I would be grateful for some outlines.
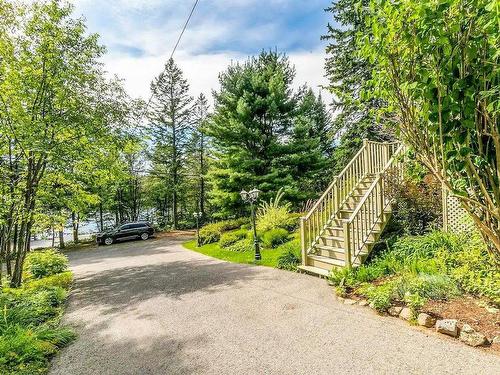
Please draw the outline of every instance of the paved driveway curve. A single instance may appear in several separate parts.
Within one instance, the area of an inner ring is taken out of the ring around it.
[[[500,374],[500,357],[468,347],[430,332],[411,327],[397,319],[380,317],[367,308],[346,306],[335,300],[330,289],[324,281],[309,276],[267,268],[234,264],[217,260],[181,248],[181,238],[164,238],[143,242],[132,242],[70,253],[70,260],[76,279],[65,320],[76,327],[80,337],[53,361],[51,374],[77,375],[84,374],[371,374]]]

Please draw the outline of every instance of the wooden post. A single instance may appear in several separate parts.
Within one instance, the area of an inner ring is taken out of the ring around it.
[[[378,175],[379,181],[379,196],[380,212],[381,224],[383,224],[384,218],[384,189],[383,185],[384,181],[383,180],[384,176],[383,173],[379,173]]]
[[[302,216],[300,219],[300,223],[301,243],[301,247],[302,261],[302,265],[307,265],[307,255],[306,240],[305,236],[306,234],[305,225],[306,225],[304,216],[303,218]]]
[[[370,172],[370,158],[371,152],[369,144],[367,139],[363,139],[363,146],[365,147],[363,165],[363,169],[364,169],[362,174],[364,175],[368,175]]]
[[[350,228],[350,224],[348,221],[344,221],[343,227],[344,235],[344,241],[345,261],[345,266],[349,268],[353,267],[352,266],[351,255],[351,241]]]

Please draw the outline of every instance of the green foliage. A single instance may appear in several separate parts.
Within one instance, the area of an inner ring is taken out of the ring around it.
[[[207,244],[219,241],[222,234],[223,233],[230,230],[236,229],[249,222],[245,217],[240,219],[234,219],[222,221],[217,222],[208,224],[201,228],[199,232],[200,240],[202,244]]]
[[[365,18],[368,34],[358,33],[359,58],[367,59],[373,64],[372,81],[363,97],[380,99],[388,104],[380,111],[380,115],[396,119],[394,126],[404,140],[414,151],[418,159],[457,196],[483,236],[492,246],[498,259],[500,255],[500,222],[499,201],[500,181],[499,144],[500,84],[498,45],[500,36],[498,0],[457,0],[435,1],[403,0],[399,1],[383,0],[371,0]]]
[[[253,240],[246,238],[245,238],[238,241],[227,247],[227,250],[235,252],[249,252],[254,250],[254,245]]]
[[[22,287],[25,289],[43,289],[49,287],[59,287],[65,289],[69,289],[73,281],[73,276],[71,271],[68,271],[53,275],[39,279],[26,280]]]
[[[389,282],[381,285],[376,286],[369,284],[364,285],[359,289],[359,293],[367,298],[370,303],[376,310],[380,311],[384,311],[388,309],[391,305],[393,301],[394,297],[394,289],[392,283]]]
[[[297,266],[301,264],[301,249],[300,240],[295,239],[279,246],[276,250],[281,253],[278,258],[276,266],[277,268],[292,271],[297,271]]]
[[[66,271],[68,267],[68,260],[65,255],[53,249],[30,252],[26,257],[24,269],[25,272],[28,277],[32,277],[38,279],[48,276],[54,275]]]
[[[285,194],[290,201],[297,203],[306,197],[312,198],[317,195],[314,177],[323,178],[324,174],[325,158],[322,151],[323,144],[331,141],[327,137],[329,114],[320,98],[316,98],[312,92],[305,90],[295,93],[292,87],[295,74],[294,69],[285,55],[270,51],[250,58],[244,63],[231,64],[219,77],[220,90],[214,94],[215,100],[214,112],[204,129],[214,145],[214,162],[207,175],[213,188],[210,194],[210,202],[219,209],[218,215],[222,217],[243,211],[245,207],[239,194],[243,187],[255,187],[263,192],[263,198],[267,199],[281,187],[285,187]]]
[[[34,329],[23,327],[19,325],[14,325],[1,332],[0,337],[0,373],[4,374],[21,375],[30,375],[47,372],[49,363],[49,358],[56,353],[58,349],[68,345],[75,337],[74,333],[70,330],[66,328],[55,328],[47,326]]]
[[[151,154],[153,165],[153,176],[159,176],[159,180],[171,191],[172,203],[173,229],[179,229],[178,214],[179,194],[186,189],[181,189],[185,183],[186,167],[185,163],[189,136],[191,135],[190,119],[193,98],[189,94],[189,85],[178,65],[170,58],[159,75],[151,84],[152,98],[149,108],[149,116],[151,123],[149,131],[154,142],[154,150]]]
[[[269,202],[262,202],[257,211],[256,227],[259,232],[266,232],[272,229],[283,228],[289,227],[293,219],[290,218],[290,210],[291,204],[288,202],[282,205],[281,201],[284,195],[283,190],[280,188],[274,198],[269,200]]]
[[[332,111],[338,113],[333,122],[333,130],[339,138],[335,148],[329,153],[336,173],[340,172],[360,148],[364,138],[376,141],[388,141],[393,139],[391,132],[384,128],[383,123],[377,119],[372,110],[381,106],[383,102],[375,98],[364,98],[360,95],[363,88],[371,78],[372,72],[372,63],[367,59],[359,56],[359,48],[356,42],[357,33],[371,35],[365,24],[366,11],[369,0],[336,0],[325,10],[331,14],[332,20],[328,25],[326,34],[321,38],[328,41],[326,51],[327,55],[325,67],[329,85],[328,89],[335,95],[335,99],[332,103]]]
[[[414,235],[421,235],[441,226],[442,222],[442,185],[431,175],[426,175],[419,181],[406,177],[400,184],[394,182],[398,180],[389,174],[386,177],[388,184],[388,196],[394,200],[392,220],[397,227],[399,234]]]
[[[46,277],[29,279],[20,288],[12,288],[4,287],[0,292],[0,373],[29,375],[47,372],[50,357],[56,354],[57,350],[68,344],[75,338],[75,334],[68,328],[58,326],[67,295],[67,291],[72,279],[72,273],[68,271]],[[31,266],[42,263],[46,266],[47,251],[42,262],[39,258],[32,262]],[[48,267],[41,268],[52,270],[48,273],[61,268]]]
[[[475,295],[489,297],[493,303],[499,304],[500,278],[494,257],[488,253],[481,240],[472,234],[459,235],[435,231],[422,236],[409,236],[398,239],[389,250],[375,258],[370,262],[356,268],[332,270],[329,277],[332,284],[346,291],[353,291],[366,297],[382,310],[388,303],[405,302],[417,312],[419,305],[428,300],[447,300],[461,295],[464,291]]]
[[[220,237],[219,245],[223,248],[229,247],[238,241],[246,237],[248,231],[243,229],[239,229],[239,230],[227,232],[222,234]]]
[[[262,239],[263,245],[268,248],[275,248],[289,240],[289,234],[287,230],[285,229],[280,228],[276,228],[268,231],[263,234]]]

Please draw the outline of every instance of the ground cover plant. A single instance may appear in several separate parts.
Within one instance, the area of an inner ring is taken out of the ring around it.
[[[6,287],[6,282],[2,282],[3,287],[0,292],[0,373],[24,375],[42,374],[47,372],[50,357],[74,339],[74,334],[69,328],[60,326],[60,321],[72,279],[72,274],[68,269],[68,262],[66,257],[53,249],[41,251],[32,252],[27,255],[23,272],[25,276],[23,284],[17,288]]]
[[[500,306],[500,275],[494,256],[489,252],[477,233],[452,234],[439,231],[434,231],[427,234],[418,236],[406,236],[398,239],[384,251],[367,263],[356,268],[333,270],[330,275],[330,282],[336,286],[338,294],[352,294],[364,297],[378,310],[383,311],[393,304],[408,305],[416,314],[428,300],[437,301],[449,300],[467,294],[485,298],[492,304]]]

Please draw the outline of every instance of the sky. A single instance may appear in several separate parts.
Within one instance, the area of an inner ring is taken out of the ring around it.
[[[212,89],[218,89],[218,74],[226,69],[229,64],[240,61],[265,49],[277,50],[286,53],[296,68],[295,87],[308,83],[317,92],[321,91],[326,101],[330,100],[330,95],[319,87],[327,84],[324,74],[325,42],[320,40],[331,17],[323,10],[330,4],[330,0],[199,0],[198,5],[175,53],[174,58],[183,71],[190,85],[191,95],[196,96],[202,93],[211,98]],[[149,89],[151,80],[159,74],[170,55],[195,0],[74,0],[75,15],[85,17],[89,32],[98,33],[108,52],[103,59],[107,71],[124,79],[126,89],[132,97],[149,98]]]

